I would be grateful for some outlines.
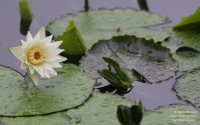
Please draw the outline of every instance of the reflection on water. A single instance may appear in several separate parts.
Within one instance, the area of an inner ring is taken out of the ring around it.
[[[33,20],[23,20],[21,17],[20,26],[20,33],[23,35],[27,35],[28,30],[29,32],[30,25],[32,21]]]
[[[148,6],[146,0],[137,0],[141,10],[144,10],[149,11]]]
[[[46,0],[34,1],[28,1],[33,15],[34,19],[29,25],[27,22],[27,28],[20,27],[20,22],[22,25],[22,21],[20,20],[19,7],[19,0],[9,1],[0,1],[0,39],[0,58],[1,56],[0,64],[10,67],[24,74],[26,72],[20,68],[20,64],[18,60],[9,52],[8,48],[21,45],[20,41],[26,39],[25,35],[29,26],[31,34],[36,34],[42,26],[47,25],[50,21],[54,21],[56,18],[60,18],[61,15],[66,15],[66,13],[71,13],[76,14],[80,11],[84,11],[84,0],[59,0],[59,2],[52,0],[48,0],[48,3]],[[134,83],[135,87],[130,93],[125,95],[124,97],[129,97],[133,100],[139,101],[141,99],[146,109],[153,110],[159,106],[164,106],[168,107],[170,104],[175,103],[188,104],[185,102],[180,100],[172,89],[172,87],[175,81],[175,78],[181,75],[181,73],[177,73],[176,75],[168,80],[157,83],[152,84],[148,83]],[[200,1],[176,0],[177,1],[171,0],[162,1],[160,0],[148,0],[148,6],[151,12],[159,13],[162,16],[168,16],[172,22],[164,25],[160,25],[148,28],[155,29],[160,29],[165,26],[172,26],[180,22],[182,17],[184,17],[194,13],[200,4]],[[137,0],[90,0],[89,2],[90,9],[96,10],[103,7],[107,9],[114,9],[115,7],[128,8],[134,8],[139,9],[139,5],[137,4]],[[78,60],[81,56],[76,57],[75,59],[72,55],[68,60],[70,62],[76,62],[78,65]],[[109,91],[116,90],[110,87]],[[197,109],[200,111],[200,108]],[[106,89],[103,90],[106,91]]]

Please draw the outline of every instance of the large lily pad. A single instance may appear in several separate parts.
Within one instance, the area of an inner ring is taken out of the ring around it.
[[[40,79],[38,87],[33,88],[25,87],[23,78],[20,74],[15,71],[5,67],[0,66],[0,103],[1,101],[0,108],[0,115],[7,116],[12,116],[33,115],[44,114],[63,110],[71,108],[79,105],[83,103],[89,96],[92,92],[93,86],[95,81],[90,78],[89,74],[83,73],[81,68],[71,64],[65,65],[63,64],[62,68],[55,69],[59,75],[50,77],[50,79],[46,78],[42,78]]]
[[[125,105],[131,107],[129,106],[135,105],[135,102],[130,101],[130,98],[122,99],[122,97],[117,95],[115,95],[108,93],[103,93],[105,94],[99,93],[93,93],[93,95],[82,105],[74,109],[71,109],[66,112],[65,113],[73,119],[78,120],[79,123],[77,124],[82,125],[97,125],[95,124],[102,125],[120,125],[119,121],[118,121],[116,112],[117,110],[117,106],[120,105]]]
[[[196,106],[199,106],[200,108],[200,93],[199,95],[200,91],[200,69],[197,69],[193,71],[185,74],[176,79],[176,81],[173,87],[173,88],[176,92],[178,96],[182,98],[184,100],[190,101],[192,103]]]
[[[45,115],[36,116],[22,117],[2,117],[2,119],[0,121],[6,125],[71,125],[70,120],[71,122],[71,118],[68,116],[62,113],[53,113],[55,114]]]
[[[199,125],[200,123],[200,113],[196,110],[190,105],[186,105],[174,104],[175,105],[171,105],[169,108],[161,107],[154,112],[150,111],[145,111],[143,117],[141,124],[142,125]]]
[[[123,10],[118,8],[113,10],[112,11],[108,10],[101,9],[97,11],[92,11],[82,12],[75,16],[73,15],[68,15],[64,17],[61,18],[63,19],[57,19],[53,22],[52,22],[47,26],[46,30],[53,34],[56,38],[58,35],[62,35],[65,31],[67,26],[68,26],[68,22],[73,21],[75,21],[74,22],[78,28],[85,42],[87,48],[90,49],[92,46],[94,44],[100,40],[107,40],[115,36],[128,34],[126,35],[135,35],[139,37],[143,37],[147,39],[154,39],[156,43],[158,41],[162,41],[168,37],[170,35],[164,32],[140,28],[143,27],[150,26],[159,24],[164,23],[167,21],[167,17],[161,17],[156,14],[151,13],[144,11],[138,11],[133,9],[129,9]],[[160,34],[158,35],[153,35],[155,34]]]
[[[149,81],[155,83],[153,82],[158,82],[162,80],[168,79],[170,77],[175,75],[175,71],[179,70],[178,69],[178,62],[172,59],[168,49],[164,47],[162,47],[159,43],[155,43],[151,40],[148,41],[144,39],[138,39],[133,36],[118,36],[120,37],[115,37],[112,39],[108,41],[101,41],[94,45],[86,54],[80,61],[80,65],[86,72],[90,72],[90,75],[94,78],[102,78],[97,74],[97,70],[101,70],[106,68],[107,64],[105,63],[101,57],[106,57],[111,58],[119,63],[122,68],[130,75],[132,74],[132,69],[136,70],[136,71],[142,75]]]
[[[36,124],[49,125],[69,125],[69,123],[74,125],[74,124],[78,123],[80,125],[97,125],[95,124],[102,125],[120,125],[119,121],[118,121],[116,112],[117,110],[117,106],[120,105],[125,105],[131,107],[129,106],[135,105],[135,101],[130,101],[130,98],[122,99],[122,97],[121,96],[108,93],[103,93],[105,94],[99,93],[93,93],[88,100],[78,107],[65,111],[52,114],[48,115],[21,117],[2,117],[1,122],[5,123],[7,125],[14,125],[12,124],[21,125],[32,125]]]

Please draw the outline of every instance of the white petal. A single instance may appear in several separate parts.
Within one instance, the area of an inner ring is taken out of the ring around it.
[[[57,60],[54,61],[58,62],[62,62],[67,60],[67,58],[59,55],[56,55],[61,58]]]
[[[32,42],[33,40],[31,33],[28,31],[27,36],[26,42]]]
[[[61,58],[60,56],[53,56],[55,57],[47,58],[45,60],[46,62],[50,62],[58,60],[62,59]]]
[[[27,43],[25,41],[21,40],[22,46],[22,47],[26,47],[27,45]]]
[[[29,69],[31,74],[35,73],[34,72],[34,69],[30,64]]]
[[[18,46],[16,47],[10,47],[9,49],[12,54],[18,59],[19,59],[19,58],[22,54],[22,46]]]
[[[51,35],[47,37],[42,40],[42,43],[48,45],[49,45],[51,41],[53,36]]]
[[[44,77],[44,71],[39,69],[37,72],[41,75],[40,76]]]
[[[21,69],[25,69],[28,68],[28,65],[24,63],[21,63]]]
[[[57,72],[55,71],[49,71],[50,74],[57,75]]]
[[[24,55],[22,55],[18,58],[22,63],[26,63],[26,59]]]
[[[40,30],[35,36],[34,39],[38,36],[42,39],[41,40],[45,38],[45,26],[43,26]]]
[[[43,71],[43,69],[37,65],[32,65],[33,68],[38,72],[39,72],[39,70]]]
[[[49,65],[51,65],[51,67],[56,67],[54,68],[58,67],[62,67],[58,62],[52,61],[53,62],[48,62]]]
[[[55,49],[55,50],[49,53],[48,53],[46,58],[51,58],[58,55],[59,54],[65,50],[63,49]]]
[[[61,45],[63,41],[58,41],[51,43],[46,46],[48,48],[49,52],[53,51]]]
[[[40,76],[37,72],[35,72],[32,74],[31,74],[29,69],[26,70],[29,75],[31,78],[33,82],[37,87],[38,85],[38,83]]]
[[[39,45],[37,44],[42,41],[41,40],[41,39],[39,34],[37,34],[34,38],[33,42],[33,46]]]
[[[52,66],[47,63],[44,62],[40,64],[37,66],[47,70],[53,71],[53,70]]]
[[[49,72],[46,70],[44,70],[44,75],[48,78],[50,78]]]

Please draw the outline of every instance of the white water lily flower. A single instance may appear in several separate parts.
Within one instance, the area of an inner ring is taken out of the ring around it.
[[[56,49],[61,45],[62,41],[59,41],[51,43],[52,37],[52,35],[48,37],[45,38],[45,27],[42,27],[40,31],[39,31],[33,39],[30,33],[31,32],[28,32],[26,42],[25,42],[22,40],[21,39],[22,45],[22,46],[13,47],[9,48],[9,49],[16,58],[21,61],[21,69],[26,69],[27,72],[33,81],[36,86],[38,86],[38,81],[40,77],[40,76],[50,78],[50,74],[57,75],[57,73],[53,68],[59,67],[63,67],[58,63],[66,60],[68,59],[59,55],[64,50],[60,49]]]

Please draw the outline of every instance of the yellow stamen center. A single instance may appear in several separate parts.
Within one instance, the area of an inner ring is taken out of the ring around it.
[[[44,54],[43,50],[42,50],[39,48],[33,48],[29,50],[28,53],[28,59],[30,63],[35,65],[38,64],[42,63],[44,59]]]

